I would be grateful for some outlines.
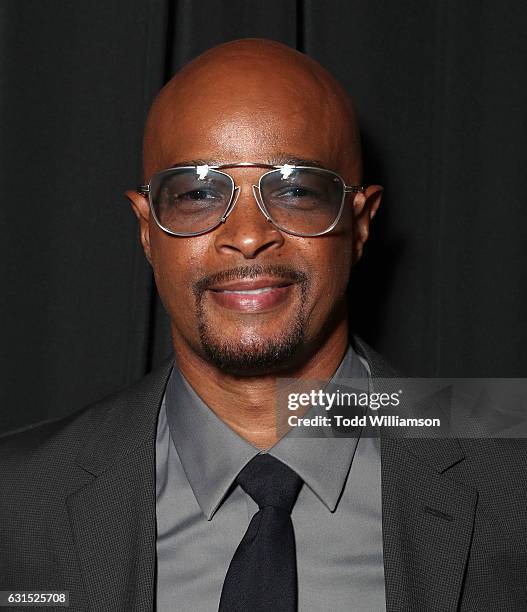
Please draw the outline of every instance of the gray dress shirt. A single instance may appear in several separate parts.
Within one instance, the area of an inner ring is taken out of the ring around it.
[[[240,437],[207,407],[175,366],[170,377],[159,415],[156,443],[157,589],[157,611],[212,612],[218,609],[222,585],[231,559],[258,506],[239,486],[232,487],[238,474],[248,461],[261,451]],[[297,555],[299,608],[300,612],[385,611],[385,596],[383,564],[380,454],[378,438],[295,437],[293,430],[267,451],[296,471],[304,483],[291,514],[295,533]],[[367,378],[366,365],[350,347],[333,378]]]

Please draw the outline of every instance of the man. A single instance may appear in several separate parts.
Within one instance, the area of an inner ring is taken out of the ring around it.
[[[7,436],[2,442],[1,590],[67,590],[73,610],[314,610],[462,611],[526,610],[525,447],[519,442],[329,438],[301,439],[276,433],[276,378],[332,380],[343,377],[371,380],[393,374],[379,356],[350,332],[346,293],[351,267],[360,257],[381,198],[381,186],[362,186],[359,136],[352,104],[343,89],[314,61],[273,41],[243,40],[216,47],[190,63],[165,86],[150,109],[143,146],[145,185],[127,193],[139,222],[141,241],[169,316],[175,357],[134,386],[69,417]]]

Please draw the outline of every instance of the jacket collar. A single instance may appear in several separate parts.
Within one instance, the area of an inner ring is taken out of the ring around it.
[[[416,456],[423,462],[439,473],[442,473],[465,458],[465,454],[458,440],[454,438],[402,438],[397,442],[402,445],[406,451]],[[403,376],[395,370],[373,349],[358,337],[354,335],[352,342],[357,352],[363,356],[369,363],[372,377],[379,379],[401,378]]]
[[[122,393],[115,396],[116,400],[102,422],[100,422],[77,457],[78,465],[96,477],[119,459],[129,453],[148,437],[155,434],[158,412],[168,380],[174,364],[174,360],[171,356],[158,368]],[[464,453],[457,439],[452,438],[436,439],[432,438],[424,439],[401,439],[400,441],[409,452],[417,456],[433,469],[440,473],[444,472],[464,458]],[[374,378],[390,378],[401,376],[389,366],[382,357],[357,336],[353,336],[352,343],[356,351],[367,360]],[[112,402],[111,396],[104,403]]]
[[[100,410],[110,405],[105,418],[98,424],[76,459],[77,464],[92,475],[98,476],[111,466],[130,453],[148,438],[155,434],[158,414],[165,388],[174,364],[174,360],[171,356],[163,362],[161,366],[134,385],[100,402],[100,409],[97,404],[93,409]]]

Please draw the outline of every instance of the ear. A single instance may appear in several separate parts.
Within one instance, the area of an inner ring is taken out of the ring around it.
[[[140,234],[140,238],[146,257],[150,264],[152,264],[150,244],[149,227],[150,211],[149,202],[145,196],[133,190],[128,190],[125,193],[131,204],[139,223]]]
[[[354,242],[353,249],[353,263],[356,263],[362,255],[364,245],[368,239],[370,223],[375,215],[380,205],[383,191],[383,187],[379,185],[371,185],[366,188],[364,192],[357,193],[354,199],[353,206],[353,238]]]

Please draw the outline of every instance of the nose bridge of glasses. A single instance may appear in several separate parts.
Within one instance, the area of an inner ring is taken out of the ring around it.
[[[252,187],[252,191],[258,207],[268,222],[271,222],[271,219],[267,212],[261,196],[260,186],[253,184]]]
[[[263,203],[261,196],[259,185],[254,183],[254,177],[242,177],[241,173],[237,178],[232,177],[234,187],[232,199],[225,213],[222,218],[222,222],[225,222],[226,220],[233,211],[240,198],[241,192],[248,193],[244,188],[247,188],[252,181],[251,189],[253,197],[256,202],[259,211],[269,223],[271,219],[268,214]]]
[[[234,186],[232,196],[230,201],[224,214],[221,219],[221,222],[224,223],[234,208],[238,200],[240,193],[240,186]]]

